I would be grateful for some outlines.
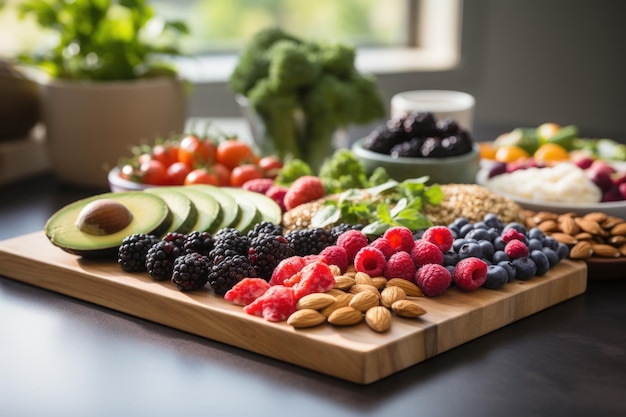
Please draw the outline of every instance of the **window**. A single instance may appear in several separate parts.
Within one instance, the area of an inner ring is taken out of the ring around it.
[[[196,0],[149,0],[160,15],[183,20],[189,25],[192,34],[183,45],[183,49],[194,57],[181,59],[180,68],[184,76],[195,81],[225,81],[236,64],[237,52],[254,33],[265,27],[278,25],[300,37],[326,39],[348,43],[358,47],[357,64],[360,70],[376,73],[403,72],[421,70],[439,70],[452,68],[458,63],[460,52],[460,19],[462,0]],[[22,49],[53,40],[43,39],[32,24],[18,20],[13,8],[20,0],[5,0],[6,8],[0,10],[0,57],[13,55]]]

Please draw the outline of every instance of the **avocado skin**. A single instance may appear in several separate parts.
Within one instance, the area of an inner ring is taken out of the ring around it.
[[[151,234],[161,238],[168,231],[173,219],[172,213],[163,199],[157,195],[145,193],[141,191],[130,191],[128,192],[106,193],[79,200],[62,207],[49,218],[44,228],[47,237],[51,243],[68,253],[89,259],[115,259],[120,245],[124,237],[137,233]],[[145,203],[134,203],[129,208],[134,218],[141,219],[149,218],[147,213],[155,213],[153,221],[148,224],[143,223],[137,224],[132,223],[126,228],[114,234],[103,237],[88,237],[93,241],[84,245],[69,241],[63,237],[63,233],[83,235],[73,223],[81,209],[90,202],[101,198],[115,199],[128,207],[127,198],[139,201],[145,201]],[[135,211],[139,206],[144,211],[140,214]],[[137,195],[149,195],[145,199]]]

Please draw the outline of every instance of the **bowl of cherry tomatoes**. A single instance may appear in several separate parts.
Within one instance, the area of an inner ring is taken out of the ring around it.
[[[153,187],[178,185],[207,184],[221,186],[239,187],[249,180],[259,178],[274,178],[283,165],[281,160],[274,155],[260,156],[250,144],[235,137],[224,138],[204,137],[194,134],[185,134],[178,137],[168,139],[152,145],[144,145],[133,147],[132,156],[121,160],[119,164],[108,172],[108,180],[111,191],[123,191],[140,190]]]

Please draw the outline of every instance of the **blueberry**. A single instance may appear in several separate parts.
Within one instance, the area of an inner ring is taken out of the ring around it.
[[[509,257],[504,251],[500,250],[499,251],[495,251],[492,257],[493,262],[497,264],[503,261],[510,261],[510,259]]]
[[[484,216],[483,221],[486,224],[491,228],[496,228],[494,229],[500,230],[504,227],[502,223],[499,219],[496,213],[489,213]]]
[[[557,246],[556,252],[559,257],[561,260],[565,258],[569,255],[569,248],[568,246],[564,244],[559,242]]]
[[[458,253],[462,245],[463,245],[468,242],[463,238],[458,238],[453,241],[452,249],[456,252]]]
[[[445,265],[444,267],[450,272],[451,276],[454,276],[455,265]]]
[[[479,222],[474,223],[474,229],[482,229],[486,230],[489,229],[489,226],[484,222],[479,221]]]
[[[514,265],[509,261],[502,261],[497,263],[497,265],[505,269],[508,275],[508,281],[510,282],[516,278],[516,269]]]
[[[452,265],[453,266],[457,264],[459,260],[459,256],[456,252],[452,251],[449,251],[444,254],[444,266]]]
[[[490,235],[487,229],[481,228],[474,228],[474,229],[468,232],[465,236],[466,239],[475,239],[479,241],[486,240],[490,240]]]
[[[533,227],[528,231],[528,235],[529,239],[537,239],[543,242],[545,235],[543,231],[537,227]]]
[[[497,251],[503,251],[506,245],[506,243],[502,240],[503,239],[499,236],[495,238],[493,242],[494,250]]]
[[[559,245],[559,242],[551,236],[546,236],[544,240],[544,247],[548,247],[554,250],[557,250]]]
[[[522,280],[528,280],[536,274],[537,270],[537,266],[533,260],[528,257],[521,257],[510,261],[515,268],[516,272],[516,278]]]
[[[487,270],[487,278],[483,285],[483,287],[491,289],[496,289],[501,287],[509,281],[509,275],[507,271],[501,266],[497,265],[488,265]]]
[[[458,217],[460,218],[456,218],[453,222],[454,225],[459,228],[459,230],[464,226],[470,223],[468,219],[463,217]]]
[[[474,229],[473,225],[470,223],[464,225],[460,228],[459,235],[461,237],[465,237],[467,233]]]
[[[544,252],[540,250],[534,250],[530,252],[530,258],[536,265],[536,275],[540,276],[544,275],[548,272],[550,268],[550,264],[549,260]]]
[[[525,235],[526,235],[527,231],[526,227],[520,223],[518,222],[511,222],[504,226],[503,231],[504,232],[509,229],[512,228]]]
[[[492,242],[500,235],[500,233],[499,229],[493,228],[489,228],[488,230],[490,238],[489,240]]]
[[[528,242],[528,246],[529,250],[541,250],[544,246],[542,241],[536,238],[530,238]]]
[[[557,252],[550,248],[545,247],[541,249],[542,251],[546,256],[549,262],[551,268],[553,267],[560,262],[560,258]],[[564,246],[567,248],[566,244]]]
[[[461,246],[458,252],[459,259],[464,259],[469,257],[473,257],[482,258],[482,250],[479,244],[475,242],[468,242]]]
[[[481,248],[483,258],[489,259],[491,261],[495,252],[495,250],[493,244],[488,240],[482,240],[478,242],[478,243]]]
[[[422,229],[413,233],[413,236],[414,240],[418,240],[422,238],[423,235],[426,230],[427,229]]]

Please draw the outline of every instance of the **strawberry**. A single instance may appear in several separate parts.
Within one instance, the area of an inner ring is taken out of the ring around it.
[[[285,206],[288,211],[302,204],[319,199],[325,196],[325,189],[320,179],[315,176],[302,176],[293,182],[286,194],[284,200]]]

